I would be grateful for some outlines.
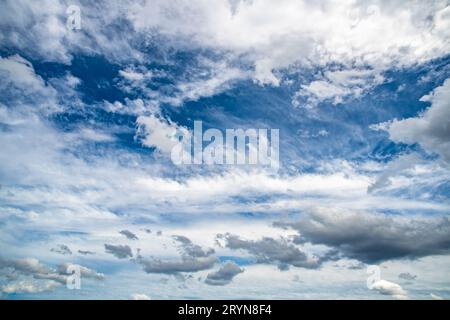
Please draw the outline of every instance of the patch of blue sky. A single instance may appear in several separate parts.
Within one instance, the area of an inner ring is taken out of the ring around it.
[[[241,127],[245,128],[258,127],[280,127],[281,158],[283,162],[295,163],[295,158],[305,159],[306,170],[314,170],[314,164],[308,168],[308,162],[324,159],[341,158],[351,160],[361,160],[369,157],[376,160],[387,161],[399,154],[409,151],[415,151],[417,147],[391,143],[386,133],[372,131],[368,126],[397,118],[400,119],[417,115],[427,107],[426,103],[419,101],[420,98],[430,92],[433,86],[427,83],[416,85],[411,90],[407,85],[404,92],[396,93],[398,85],[392,82],[382,85],[362,97],[350,100],[343,104],[335,105],[328,103],[321,104],[314,111],[291,108],[289,92],[282,85],[280,88],[264,87],[248,82],[239,83],[238,87],[212,97],[201,98],[197,101],[187,102],[181,112],[178,108],[167,110],[171,119],[190,128],[194,119],[201,119],[206,127]],[[395,76],[399,84],[417,79],[424,71],[397,71],[387,75],[391,78]],[[329,133],[325,136],[316,135],[320,130]],[[306,135],[299,137],[302,132]]]
[[[256,259],[248,257],[230,256],[218,256],[220,263],[224,263],[228,261],[231,261],[242,267],[243,266],[251,265],[255,263],[256,261]]]

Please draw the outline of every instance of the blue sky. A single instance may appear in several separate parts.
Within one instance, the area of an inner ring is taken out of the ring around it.
[[[270,1],[266,0],[168,1],[19,1],[3,1],[0,5],[0,292],[4,299],[200,299],[223,298],[298,299],[434,299],[450,298],[450,201],[450,7],[448,1],[410,2],[373,1]],[[194,121],[202,121],[204,129],[279,129],[279,170],[249,165],[174,165],[170,154],[175,131],[193,132]],[[81,290],[67,290],[65,269],[70,263],[81,267]],[[367,287],[367,266],[379,266],[380,276],[371,290]],[[66,22],[72,18],[71,4],[80,10],[80,29],[71,29]]]

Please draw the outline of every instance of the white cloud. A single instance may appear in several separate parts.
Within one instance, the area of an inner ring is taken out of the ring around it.
[[[278,84],[278,80],[272,71],[281,68],[286,67],[295,62],[306,64],[322,65],[336,61],[348,65],[362,66],[366,65],[383,68],[395,65],[406,65],[427,60],[448,53],[449,47],[445,40],[449,33],[445,31],[447,10],[445,1],[438,2],[434,5],[418,4],[407,6],[380,1],[373,3],[351,1],[339,2],[279,1],[275,2],[267,0],[241,1],[232,6],[227,0],[212,2],[203,0],[170,2],[151,0],[142,5],[134,5],[128,14],[137,30],[150,30],[155,29],[162,34],[179,37],[197,45],[233,51],[238,54],[246,54],[256,67],[255,78],[264,83]]]
[[[101,132],[103,131],[96,130],[89,128],[82,128],[79,133],[77,138],[81,138],[87,140],[97,142],[110,142],[115,140],[114,137],[107,133]]]
[[[41,77],[37,75],[31,63],[19,55],[16,54],[5,58],[0,57],[0,92],[7,92],[9,98],[6,103],[10,103],[14,100],[14,109],[6,111],[9,115],[0,120],[11,121],[11,118],[26,117],[28,113],[36,114],[40,112],[45,113],[53,112],[59,109],[56,103],[57,92],[51,85],[47,85]]]
[[[398,143],[406,143],[411,144],[418,143],[427,150],[439,154],[446,163],[450,162],[450,79],[447,79],[442,86],[436,88],[433,92],[426,96],[422,97],[422,101],[430,102],[431,106],[422,113],[416,117],[400,120],[395,120],[391,122],[381,124],[378,128],[389,131],[390,139]]]
[[[52,290],[60,284],[54,281],[45,281],[47,282],[37,284],[36,282],[24,281],[9,283],[0,287],[0,291],[6,293],[37,293],[44,292]]]
[[[38,3],[31,3],[21,0],[3,1],[0,5],[0,27],[7,31],[3,35],[3,41],[4,45],[13,47],[33,56],[40,58],[45,61],[53,61],[70,64],[74,53],[81,52],[90,54],[97,53],[102,54],[113,60],[138,60],[142,57],[140,53],[132,48],[131,44],[133,37],[131,32],[119,32],[114,24],[123,16],[122,5],[108,1],[102,1],[91,5],[76,1],[70,3],[63,0],[44,0]],[[70,30],[65,26],[68,15],[66,11],[70,5],[79,5],[81,15],[81,30]]]
[[[131,300],[151,300],[151,298],[145,294],[136,293],[131,295]]]
[[[153,115],[143,116],[138,117],[136,121],[138,126],[138,130],[137,135],[142,137],[142,141],[143,145],[150,147],[155,147],[163,153],[170,154],[171,150],[178,143],[177,136],[177,131],[183,132],[183,134],[188,135],[189,131],[184,127],[179,126],[173,123],[169,120],[160,119]]]
[[[329,99],[334,102],[339,102],[345,97],[358,96],[379,83],[382,72],[387,69],[421,63],[448,54],[450,49],[448,26],[449,7],[446,1],[437,1],[432,4],[416,3],[409,5],[384,1],[371,2],[351,0],[337,2],[325,1],[318,3],[305,0],[286,0],[280,1],[262,0],[233,2],[226,0],[209,1],[203,0],[169,2],[161,0],[149,0],[123,4],[103,0],[95,5],[80,3],[82,22],[82,30],[75,32],[66,29],[65,23],[68,4],[64,1],[46,1],[42,4],[29,4],[25,1],[7,1],[3,3],[1,21],[9,30],[4,36],[4,41],[9,45],[39,56],[46,60],[70,63],[73,54],[78,52],[101,54],[111,60],[144,63],[146,54],[138,44],[148,45],[154,35],[162,37],[168,46],[193,49],[206,48],[224,55],[218,70],[207,79],[178,83],[181,93],[173,103],[180,103],[179,99],[193,99],[218,92],[234,80],[247,78],[247,67],[251,66],[253,79],[262,84],[280,85],[279,70],[288,67],[313,67],[340,64],[344,73],[359,73],[363,70],[373,70],[370,76],[356,75],[362,82],[345,84],[327,75],[302,86],[298,95],[306,95],[312,99]],[[149,75],[138,70],[126,69],[120,72],[123,77],[134,82],[140,82]],[[128,21],[135,31],[131,33],[127,24],[118,25],[119,21]],[[218,67],[210,66],[213,71]],[[138,37],[146,41],[137,41]]]
[[[151,77],[151,73],[147,71],[146,73],[141,73],[141,72],[130,69],[126,69],[124,70],[120,70],[119,73],[122,77],[130,81],[141,81],[147,78]]]
[[[169,260],[165,261],[158,259],[146,259],[142,258],[137,261],[142,265],[145,272],[150,273],[170,274],[175,275],[181,273],[194,273],[200,271],[209,269],[213,267],[218,260],[216,256],[208,256],[204,257],[182,257],[182,259],[176,260]]]
[[[65,25],[65,20],[61,19],[65,14],[66,7],[62,2],[58,1],[44,0],[43,2],[37,3],[28,3],[25,1],[4,1],[1,5],[1,20],[0,26],[10,30],[5,33],[3,41],[5,45],[12,45],[21,49],[27,52],[31,51],[44,59],[52,61],[61,61],[65,63],[69,62],[71,57],[68,51],[68,47],[64,45],[64,41],[67,36],[68,32]]]
[[[34,69],[31,63],[25,59],[18,55],[14,55],[7,58],[0,58],[0,69],[2,73],[7,73],[6,78],[17,86],[22,86],[36,90],[45,90],[45,85],[43,80],[34,73]],[[2,84],[5,85],[5,83]]]
[[[378,291],[380,294],[393,296],[394,298],[402,300],[408,299],[408,296],[406,291],[399,285],[395,283],[385,280],[379,280],[372,285],[372,289]]]
[[[374,70],[369,70],[347,69],[349,70],[328,71],[324,73],[323,79],[310,82],[308,85],[302,85],[300,90],[295,94],[293,102],[294,106],[298,106],[302,104],[298,101],[300,97],[305,97],[309,105],[314,106],[318,103],[329,99],[334,104],[342,103],[344,99],[350,96],[356,98],[360,97],[364,93],[371,88],[383,82],[384,77]]]
[[[125,103],[120,102],[116,101],[112,103],[108,101],[103,101],[103,108],[109,112],[112,112],[122,114],[142,115],[151,113],[156,114],[159,112],[159,102],[155,100],[144,100],[139,98],[132,100],[125,98]]]

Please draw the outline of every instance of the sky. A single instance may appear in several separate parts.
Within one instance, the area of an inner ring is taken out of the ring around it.
[[[450,299],[450,1],[180,0],[104,1],[4,0],[0,2],[0,299]],[[259,164],[175,164],[172,153],[179,132],[194,136],[194,122],[201,120],[204,130],[251,129],[279,129],[279,157],[276,168]],[[70,287],[73,267],[78,271],[79,287]]]

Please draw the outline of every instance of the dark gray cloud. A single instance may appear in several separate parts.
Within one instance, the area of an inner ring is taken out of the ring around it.
[[[176,274],[182,272],[195,272],[212,268],[217,261],[217,258],[213,256],[209,256],[207,257],[201,257],[197,258],[189,257],[184,257],[180,260],[174,261],[164,261],[157,259],[139,259],[138,262],[143,265],[144,271],[148,273]]]
[[[181,253],[183,256],[194,257],[205,257],[215,253],[214,249],[210,248],[205,250],[200,246],[192,243],[192,241],[188,238],[184,236],[176,235],[172,236],[176,241],[180,243],[181,247]]]
[[[399,216],[326,208],[320,208],[305,214],[300,220],[293,222],[285,222],[275,223],[276,226],[293,228],[299,232],[299,236],[295,239],[296,243],[309,242],[315,244],[322,244],[337,249],[342,255],[368,263],[374,263],[396,258],[414,258],[431,255],[448,253],[450,248],[450,222],[448,217]]]
[[[212,256],[215,250],[211,249],[205,250],[200,246],[195,244],[187,237],[179,235],[174,235],[173,239],[179,243],[180,247],[181,260],[171,261],[163,261],[159,259],[145,259],[140,256],[138,257],[137,261],[143,265],[144,269],[147,273],[161,273],[179,276],[178,273],[183,272],[195,272],[212,268],[217,261],[217,257]]]
[[[290,266],[309,268],[318,268],[320,265],[320,259],[314,259],[308,256],[293,244],[282,238],[280,239],[275,239],[267,237],[264,237],[260,240],[244,240],[239,238],[238,236],[227,233],[228,234],[220,234],[216,237],[225,240],[225,245],[227,248],[235,250],[240,249],[244,250],[255,256],[259,263],[276,263],[281,270],[285,270]]]
[[[115,245],[105,244],[105,251],[112,254],[118,258],[120,259],[124,259],[130,257],[130,258],[133,256],[131,248],[127,245]]]
[[[123,235],[128,239],[133,240],[138,240],[138,238],[135,234],[128,230],[121,230],[119,233]]]
[[[51,252],[60,253],[58,254],[67,255],[71,255],[72,253],[71,249],[66,245],[62,244],[58,244],[55,248],[50,249]]]
[[[410,280],[414,280],[418,277],[416,275],[412,275],[412,274],[408,272],[406,273],[401,273],[397,276],[401,279],[406,280],[412,281]]]
[[[79,253],[83,255],[91,255],[95,254],[94,252],[86,250],[78,250],[78,254]]]
[[[229,261],[228,261],[217,271],[208,274],[205,280],[205,283],[211,285],[220,285],[220,286],[229,284],[233,279],[234,277],[243,272],[244,272],[244,269],[241,269],[236,263]]]

